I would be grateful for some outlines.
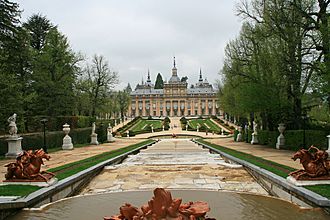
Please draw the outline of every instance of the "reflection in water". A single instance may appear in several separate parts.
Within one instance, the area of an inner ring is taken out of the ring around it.
[[[241,194],[228,192],[208,191],[182,190],[171,190],[173,198],[183,197],[183,202],[194,201],[205,201],[210,204],[211,210],[208,217],[214,217],[220,220],[247,219],[256,220],[274,219],[289,220],[293,219],[306,220],[314,219],[325,220],[330,218],[323,211],[316,209],[301,209],[297,206],[291,203],[282,200],[269,197],[247,194]],[[96,220],[102,220],[104,216],[108,216],[118,213],[120,206],[126,202],[128,202],[138,207],[146,203],[153,196],[152,191],[146,192],[125,192],[76,197],[57,202],[50,205],[39,211],[35,211],[25,210],[20,212],[16,215],[8,219],[15,220],[19,220],[23,219],[28,220],[54,220],[63,219]]]

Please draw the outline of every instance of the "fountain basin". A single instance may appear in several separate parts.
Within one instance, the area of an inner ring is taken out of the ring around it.
[[[220,220],[231,219],[293,219],[317,219],[324,220],[330,217],[321,209],[317,208],[307,209],[303,209],[296,205],[287,201],[273,197],[242,193],[195,190],[171,190],[173,198],[183,198],[183,202],[194,201],[205,201],[209,203],[211,210],[208,214],[209,217],[213,217]],[[152,190],[148,191],[132,191],[109,193],[93,195],[78,196],[65,199],[46,205],[38,209],[25,209],[21,211],[16,215],[8,218],[12,220],[24,219],[28,220],[37,219],[44,220],[59,219],[102,220],[104,216],[110,216],[119,212],[119,207],[125,203],[128,202],[135,206],[139,207],[147,202],[153,195]]]

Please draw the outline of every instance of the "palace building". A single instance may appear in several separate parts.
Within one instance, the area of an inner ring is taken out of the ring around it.
[[[148,71],[147,81],[137,85],[134,91],[131,92],[131,103],[129,107],[128,115],[135,117],[138,116],[190,116],[213,115],[219,114],[220,111],[218,103],[217,92],[210,83],[208,83],[206,79],[203,79],[201,69],[198,82],[194,85],[192,85],[188,89],[188,83],[181,80],[178,74],[174,56],[174,64],[172,70],[172,75],[170,79],[164,83],[163,89],[154,89],[154,85],[151,81],[150,76],[150,72]]]

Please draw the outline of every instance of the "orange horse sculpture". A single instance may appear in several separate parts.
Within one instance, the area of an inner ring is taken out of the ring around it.
[[[304,168],[304,170],[298,170],[290,173],[289,175],[294,177],[295,179],[300,180],[307,180],[318,179],[316,180],[325,179],[329,179],[330,177],[330,161],[326,159],[328,158],[328,153],[313,146],[311,146],[308,150],[304,149],[299,150],[294,154],[292,158],[293,160],[300,159],[300,162]],[[315,152],[310,152],[315,149]]]
[[[45,153],[43,149],[40,149],[33,152],[32,150],[27,151],[23,151],[16,159],[16,161],[8,164],[4,166],[7,167],[7,172],[5,176],[6,180],[9,181],[28,180],[43,181],[47,181],[54,176],[54,174],[49,172],[43,171],[43,173],[40,173],[41,167],[44,163],[43,164],[43,159],[49,160],[50,156],[49,155]]]
[[[131,205],[127,203],[120,207],[120,214],[109,217],[104,217],[104,220],[121,220],[154,219],[162,219],[185,220],[198,220],[196,219],[205,220],[216,220],[213,218],[206,218],[205,216],[208,211],[210,211],[209,205],[205,202],[200,201],[181,204],[182,199],[172,199],[171,193],[162,188],[156,188],[154,191],[154,196],[147,204],[143,205],[140,209]]]

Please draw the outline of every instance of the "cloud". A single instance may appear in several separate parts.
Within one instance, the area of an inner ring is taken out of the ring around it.
[[[34,13],[41,13],[51,20],[68,38],[74,50],[79,51],[90,57],[94,54],[101,54],[105,56],[114,70],[119,72],[121,84],[116,88],[121,88],[129,82],[134,87],[136,83],[140,82],[142,77],[146,78],[146,72],[150,69],[152,80],[154,81],[158,72],[162,72],[163,78],[170,78],[173,55],[177,57],[178,76],[188,76],[188,83],[197,83],[200,66],[209,82],[213,83],[221,77],[217,74],[222,66],[225,45],[238,34],[240,27],[240,21],[235,15],[235,7],[236,1],[206,0],[120,0],[96,0],[92,1],[84,0],[72,0],[68,1],[60,0],[55,1],[45,0],[19,0],[20,8],[24,10],[23,15],[23,22]]]

